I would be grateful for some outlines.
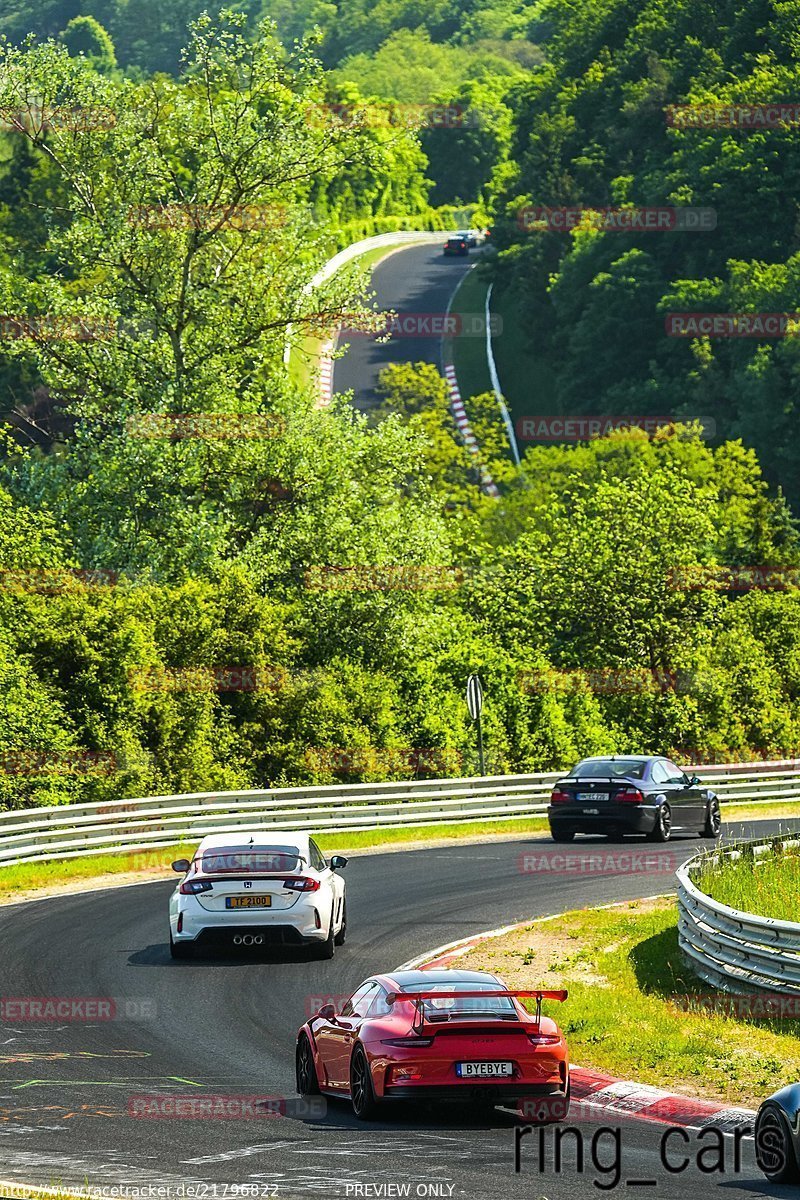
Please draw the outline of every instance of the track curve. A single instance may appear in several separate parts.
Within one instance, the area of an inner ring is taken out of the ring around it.
[[[442,233],[442,244],[424,243],[393,251],[376,265],[372,274],[372,286],[380,309],[395,309],[400,316],[423,315],[445,317],[451,297],[476,257],[444,257],[441,247],[448,234]],[[377,402],[375,390],[380,370],[391,363],[424,361],[441,369],[441,336],[395,337],[386,342],[351,335],[347,352],[334,362],[333,391],[338,394],[352,389],[354,406],[364,412],[374,408]]]
[[[410,1182],[412,1195],[510,1198],[539,1196],[546,1181],[548,1200],[596,1195],[592,1173],[541,1176],[534,1168],[535,1152],[525,1150],[522,1175],[513,1170],[513,1118],[502,1113],[472,1118],[459,1108],[450,1113],[395,1111],[372,1127],[358,1124],[344,1104],[331,1101],[322,1120],[295,1114],[270,1120],[139,1119],[127,1113],[132,1095],[294,1096],[293,1053],[295,1032],[309,1010],[328,995],[348,994],[369,972],[388,969],[426,950],[483,929],[581,906],[641,897],[671,889],[671,876],[613,873],[587,878],[566,874],[523,874],[518,868],[520,855],[533,849],[551,859],[564,849],[541,839],[449,846],[421,851],[353,856],[347,868],[350,925],[347,944],[331,962],[309,962],[299,952],[172,963],[168,954],[166,908],[172,880],[49,899],[0,909],[0,993],[5,997],[116,997],[116,1020],[55,1022],[5,1020],[0,1028],[0,1178],[30,1183],[125,1188],[168,1187],[162,1195],[176,1200],[189,1183],[200,1186],[197,1196],[234,1196],[243,1184],[280,1197],[398,1195],[375,1186]],[[670,1177],[658,1164],[658,1135],[643,1125],[629,1125],[623,1135],[627,1173],[636,1178],[657,1178],[660,1196],[710,1195],[723,1185],[728,1195],[772,1194],[746,1154],[741,1179],[688,1172]],[[777,823],[756,822],[727,829],[741,836],[759,836]],[[672,842],[678,862],[698,851],[698,841],[692,838]]]

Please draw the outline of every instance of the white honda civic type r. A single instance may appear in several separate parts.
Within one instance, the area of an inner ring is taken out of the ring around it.
[[[319,958],[332,958],[335,946],[345,942],[347,918],[345,882],[336,872],[346,865],[347,859],[335,854],[328,863],[312,838],[307,833],[254,831],[210,835],[201,842],[192,860],[179,860],[171,866],[184,877],[170,898],[170,950],[173,958],[188,958],[196,947],[207,945],[245,947],[277,944],[316,947]]]

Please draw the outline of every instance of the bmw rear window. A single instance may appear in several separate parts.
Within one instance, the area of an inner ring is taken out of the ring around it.
[[[578,764],[570,773],[570,777],[575,778],[593,777],[606,779],[611,778],[628,778],[643,779],[647,760],[618,758],[620,759],[602,759],[585,761]]]
[[[273,847],[269,846],[259,847],[225,847],[204,852],[200,861],[200,870],[205,874],[220,874],[228,872],[245,873],[273,873],[292,872],[300,868],[300,855],[299,848],[290,846]]]

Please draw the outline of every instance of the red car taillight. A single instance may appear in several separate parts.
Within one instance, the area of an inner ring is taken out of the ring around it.
[[[642,792],[635,788],[625,788],[618,792],[616,798],[617,802],[644,803],[644,796]]]
[[[415,1065],[407,1065],[399,1066],[395,1065],[390,1067],[389,1076],[389,1084],[421,1080],[423,1077],[421,1070]]]
[[[212,890],[213,886],[211,882],[194,880],[196,881],[185,881],[180,885],[179,892],[184,895],[194,895]]]
[[[551,799],[551,804],[558,804],[569,803],[572,798],[568,792],[557,789],[552,792]]]
[[[283,880],[283,888],[304,892],[313,892],[319,890],[320,886],[319,881],[309,877],[296,877]]]
[[[558,1034],[528,1033],[528,1039],[535,1045],[554,1045],[560,1043],[561,1039]]]
[[[399,1038],[382,1040],[382,1044],[395,1047],[408,1048],[428,1047],[433,1044],[433,1038],[408,1036]]]

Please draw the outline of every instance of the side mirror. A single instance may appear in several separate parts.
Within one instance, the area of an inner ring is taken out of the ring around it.
[[[347,865],[348,860],[346,857],[339,855],[333,855],[330,861],[330,865],[333,870],[342,869]]]
[[[173,862],[170,867],[174,872],[184,874],[190,869],[191,864],[189,860],[185,859],[181,859]]]
[[[328,1003],[321,1006],[316,1015],[321,1018],[328,1021],[333,1021],[335,1018],[335,1007],[332,1003]]]
[[[690,778],[689,782],[691,786],[695,786],[700,784],[701,782],[700,778],[696,775],[694,775]]]

